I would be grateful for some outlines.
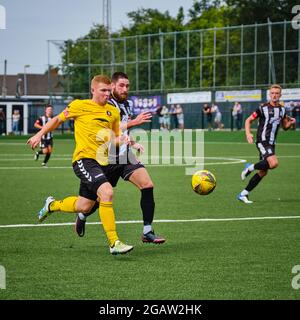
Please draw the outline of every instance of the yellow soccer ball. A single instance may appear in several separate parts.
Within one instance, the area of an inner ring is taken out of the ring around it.
[[[200,170],[193,174],[192,179],[192,188],[197,194],[202,195],[207,195],[209,194],[215,189],[216,185],[216,179],[215,177],[210,171],[206,170]]]

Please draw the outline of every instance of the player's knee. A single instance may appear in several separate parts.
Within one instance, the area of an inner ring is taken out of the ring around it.
[[[113,198],[113,191],[107,191],[103,192],[100,196],[101,202],[111,202]]]
[[[113,189],[111,185],[110,184],[106,184],[101,186],[100,186],[98,190],[97,194],[101,201],[102,202],[111,202],[113,198]]]
[[[150,180],[148,180],[144,182],[141,184],[141,189],[154,188],[154,185],[152,181]]]
[[[279,164],[277,160],[273,161],[272,160],[269,164],[270,169],[274,169],[278,167]]]
[[[266,169],[266,171],[264,170],[260,170],[258,173],[258,175],[262,178],[266,176],[268,172]]]

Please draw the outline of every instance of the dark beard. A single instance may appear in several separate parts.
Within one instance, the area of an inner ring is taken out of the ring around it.
[[[127,100],[128,96],[127,94],[125,98],[124,98],[119,95],[114,91],[111,95],[112,95],[112,99],[113,98],[118,102],[123,102]]]

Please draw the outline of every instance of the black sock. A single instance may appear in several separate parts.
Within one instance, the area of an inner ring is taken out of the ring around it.
[[[46,164],[50,158],[51,154],[52,153],[46,153],[45,158],[43,162]]]
[[[38,154],[43,154],[43,150],[40,150],[39,149]]]
[[[261,161],[255,164],[254,167],[255,170],[263,170],[265,171],[269,169],[269,164],[267,160],[261,160]]]
[[[154,215],[155,204],[154,199],[153,192],[153,188],[144,188],[146,189],[141,189],[141,196],[140,205],[142,210],[143,216],[144,225],[151,225],[153,221]]]
[[[257,172],[250,180],[246,188],[244,189],[247,190],[249,192],[253,190],[259,183],[262,179],[262,176],[261,178]]]

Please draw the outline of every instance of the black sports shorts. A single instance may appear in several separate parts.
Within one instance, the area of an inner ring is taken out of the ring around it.
[[[259,152],[260,158],[260,160],[265,160],[269,157],[273,155],[275,155],[275,145],[266,144],[266,143],[257,142],[256,145],[257,148]]]
[[[47,148],[49,146],[53,147],[53,138],[49,138],[51,139],[41,139],[40,146],[41,149]]]
[[[106,166],[101,166],[96,160],[88,158],[84,158],[73,163],[73,169],[77,177],[81,180],[80,184],[79,195],[88,199],[95,201],[97,198],[97,191],[100,185],[108,181],[114,188],[116,186],[118,181],[120,177],[125,180],[129,179],[131,175],[136,169],[145,167],[141,163],[133,164],[110,164]]]

